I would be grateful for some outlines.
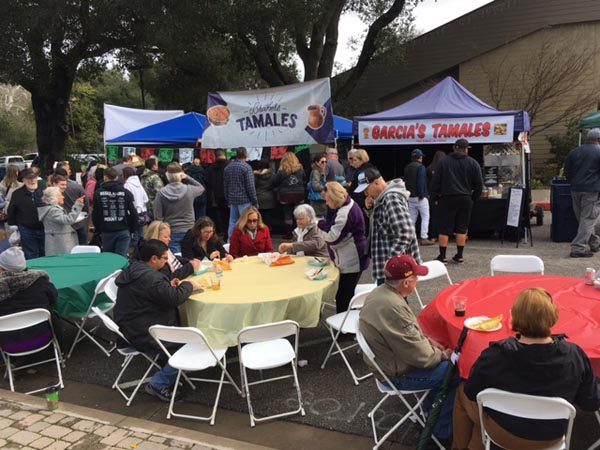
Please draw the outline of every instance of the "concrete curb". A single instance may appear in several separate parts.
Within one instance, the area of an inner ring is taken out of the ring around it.
[[[71,404],[60,402],[60,406],[55,412],[81,419],[88,420],[116,427],[125,428],[135,432],[145,433],[157,436],[191,442],[219,450],[276,450],[272,448],[235,440],[188,429],[172,426],[167,424],[140,419]],[[30,409],[32,408],[42,410],[46,410],[46,402],[43,398],[0,389],[0,399],[8,401],[14,404],[20,404]]]

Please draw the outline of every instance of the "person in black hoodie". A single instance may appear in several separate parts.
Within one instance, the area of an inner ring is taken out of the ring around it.
[[[467,238],[467,234],[473,203],[480,197],[483,187],[482,171],[476,160],[468,156],[469,142],[465,139],[458,139],[453,146],[453,151],[440,161],[432,182],[432,199],[438,202],[437,210],[438,214],[439,246],[440,253],[436,259],[446,264],[447,262],[446,253],[449,236],[456,235],[457,254],[451,259],[457,263],[464,263],[463,253]]]
[[[489,387],[522,394],[562,398],[584,410],[595,411],[600,407],[600,399],[597,382],[589,359],[582,349],[575,344],[567,342],[564,335],[551,335],[551,329],[558,320],[558,311],[549,293],[540,288],[522,290],[512,308],[512,327],[518,335],[492,344],[482,353],[472,368],[468,381],[458,389],[454,411],[454,440],[452,448],[456,450],[483,450],[478,410],[476,399],[478,393]],[[503,448],[533,450],[551,447],[561,441],[566,431],[566,420],[537,420],[518,418],[491,410],[484,410],[485,428],[494,441]]]
[[[154,325],[179,326],[178,306],[185,302],[193,291],[201,289],[196,281],[181,281],[177,279],[170,280],[161,270],[168,260],[168,246],[155,238],[144,243],[139,251],[140,260],[134,262],[120,273],[115,282],[118,287],[118,291],[114,314],[115,321],[124,335],[136,349],[143,352],[156,353],[158,348],[148,331],[150,326]],[[166,363],[160,371],[154,374],[150,382],[146,387],[146,392],[164,401],[170,401],[173,387],[178,371]]]
[[[50,281],[47,272],[32,270],[27,270],[24,253],[17,247],[11,247],[0,254],[0,316],[7,315],[38,308],[42,308],[50,311],[54,334],[60,344],[62,344],[62,330],[60,320],[53,310],[58,294],[56,288]],[[46,322],[22,330],[0,333],[0,347],[10,352],[22,352],[39,347],[48,341],[52,336]]]
[[[127,257],[132,234],[136,231],[138,219],[137,211],[133,202],[133,194],[124,188],[123,182],[118,180],[118,176],[115,168],[109,168],[104,173],[104,182],[94,195],[92,218],[96,233],[101,233],[102,247],[103,252],[113,252]]]
[[[229,221],[229,207],[226,200],[224,190],[224,171],[229,162],[227,161],[225,151],[221,149],[216,149],[216,161],[205,170],[204,179],[208,197],[208,216],[214,219],[217,233],[223,237],[225,241],[228,239],[227,232]]]

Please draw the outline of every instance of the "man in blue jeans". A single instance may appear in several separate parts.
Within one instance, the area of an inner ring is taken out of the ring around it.
[[[103,252],[112,252],[127,257],[132,234],[137,230],[138,216],[131,192],[125,189],[122,181],[118,181],[118,175],[114,168],[109,168],[104,173],[104,182],[94,195],[94,207],[92,213],[92,220],[96,233],[101,233]]]
[[[419,277],[428,274],[428,268],[417,264],[411,256],[402,255],[389,258],[384,268],[385,282],[369,294],[359,316],[359,328],[375,355],[378,365],[399,390],[415,390],[432,389],[423,404],[424,411],[428,412],[450,362],[452,350],[443,347],[424,335],[418,324],[415,316],[406,299],[415,290]],[[452,412],[458,379],[450,387],[449,394],[442,407],[438,421],[432,433],[441,441],[450,441],[452,434]],[[377,377],[378,373],[375,367],[370,367]],[[365,357],[366,364],[371,366],[369,362]]]
[[[24,185],[13,192],[7,213],[7,224],[17,226],[20,234],[20,239],[26,259],[32,259],[45,256],[45,236],[43,224],[39,220],[37,212],[37,207],[44,205],[42,198],[42,191],[38,186],[38,176],[36,171],[32,169],[24,169],[21,174]]]
[[[115,321],[125,336],[137,350],[153,355],[159,352],[158,346],[148,332],[149,326],[156,325],[179,326],[178,306],[185,302],[193,291],[201,289],[196,281],[188,280],[181,282],[177,279],[169,280],[166,274],[159,272],[168,261],[168,248],[163,242],[156,240],[149,240],[142,245],[139,251],[140,260],[135,261],[118,276],[115,282],[118,287],[117,301],[114,310]],[[155,373],[146,388],[147,393],[158,398],[163,401],[170,401],[178,370],[165,363],[160,371]]]
[[[236,148],[236,158],[225,167],[224,172],[224,194],[230,209],[230,214],[228,230],[228,236],[231,237],[236,223],[244,210],[251,206],[256,206],[258,209],[258,201],[256,192],[253,172],[251,166],[246,162],[247,158],[247,151],[245,147]]]

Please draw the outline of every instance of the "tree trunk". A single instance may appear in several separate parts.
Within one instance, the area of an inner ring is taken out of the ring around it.
[[[37,143],[40,160],[40,169],[52,170],[54,161],[64,159],[64,152],[68,129],[66,121],[66,115],[70,93],[70,86],[69,89],[62,89],[60,93],[32,93],[31,99],[36,123],[36,133]]]

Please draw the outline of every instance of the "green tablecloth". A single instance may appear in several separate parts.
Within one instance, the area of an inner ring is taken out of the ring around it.
[[[80,317],[86,314],[96,286],[98,281],[119,269],[125,268],[128,264],[127,259],[114,253],[88,253],[84,254],[72,254],[44,257],[27,261],[27,268],[46,271],[49,275],[51,281],[58,290],[58,298],[55,308],[59,315],[69,317]],[[103,294],[97,297],[96,305],[109,300]]]

